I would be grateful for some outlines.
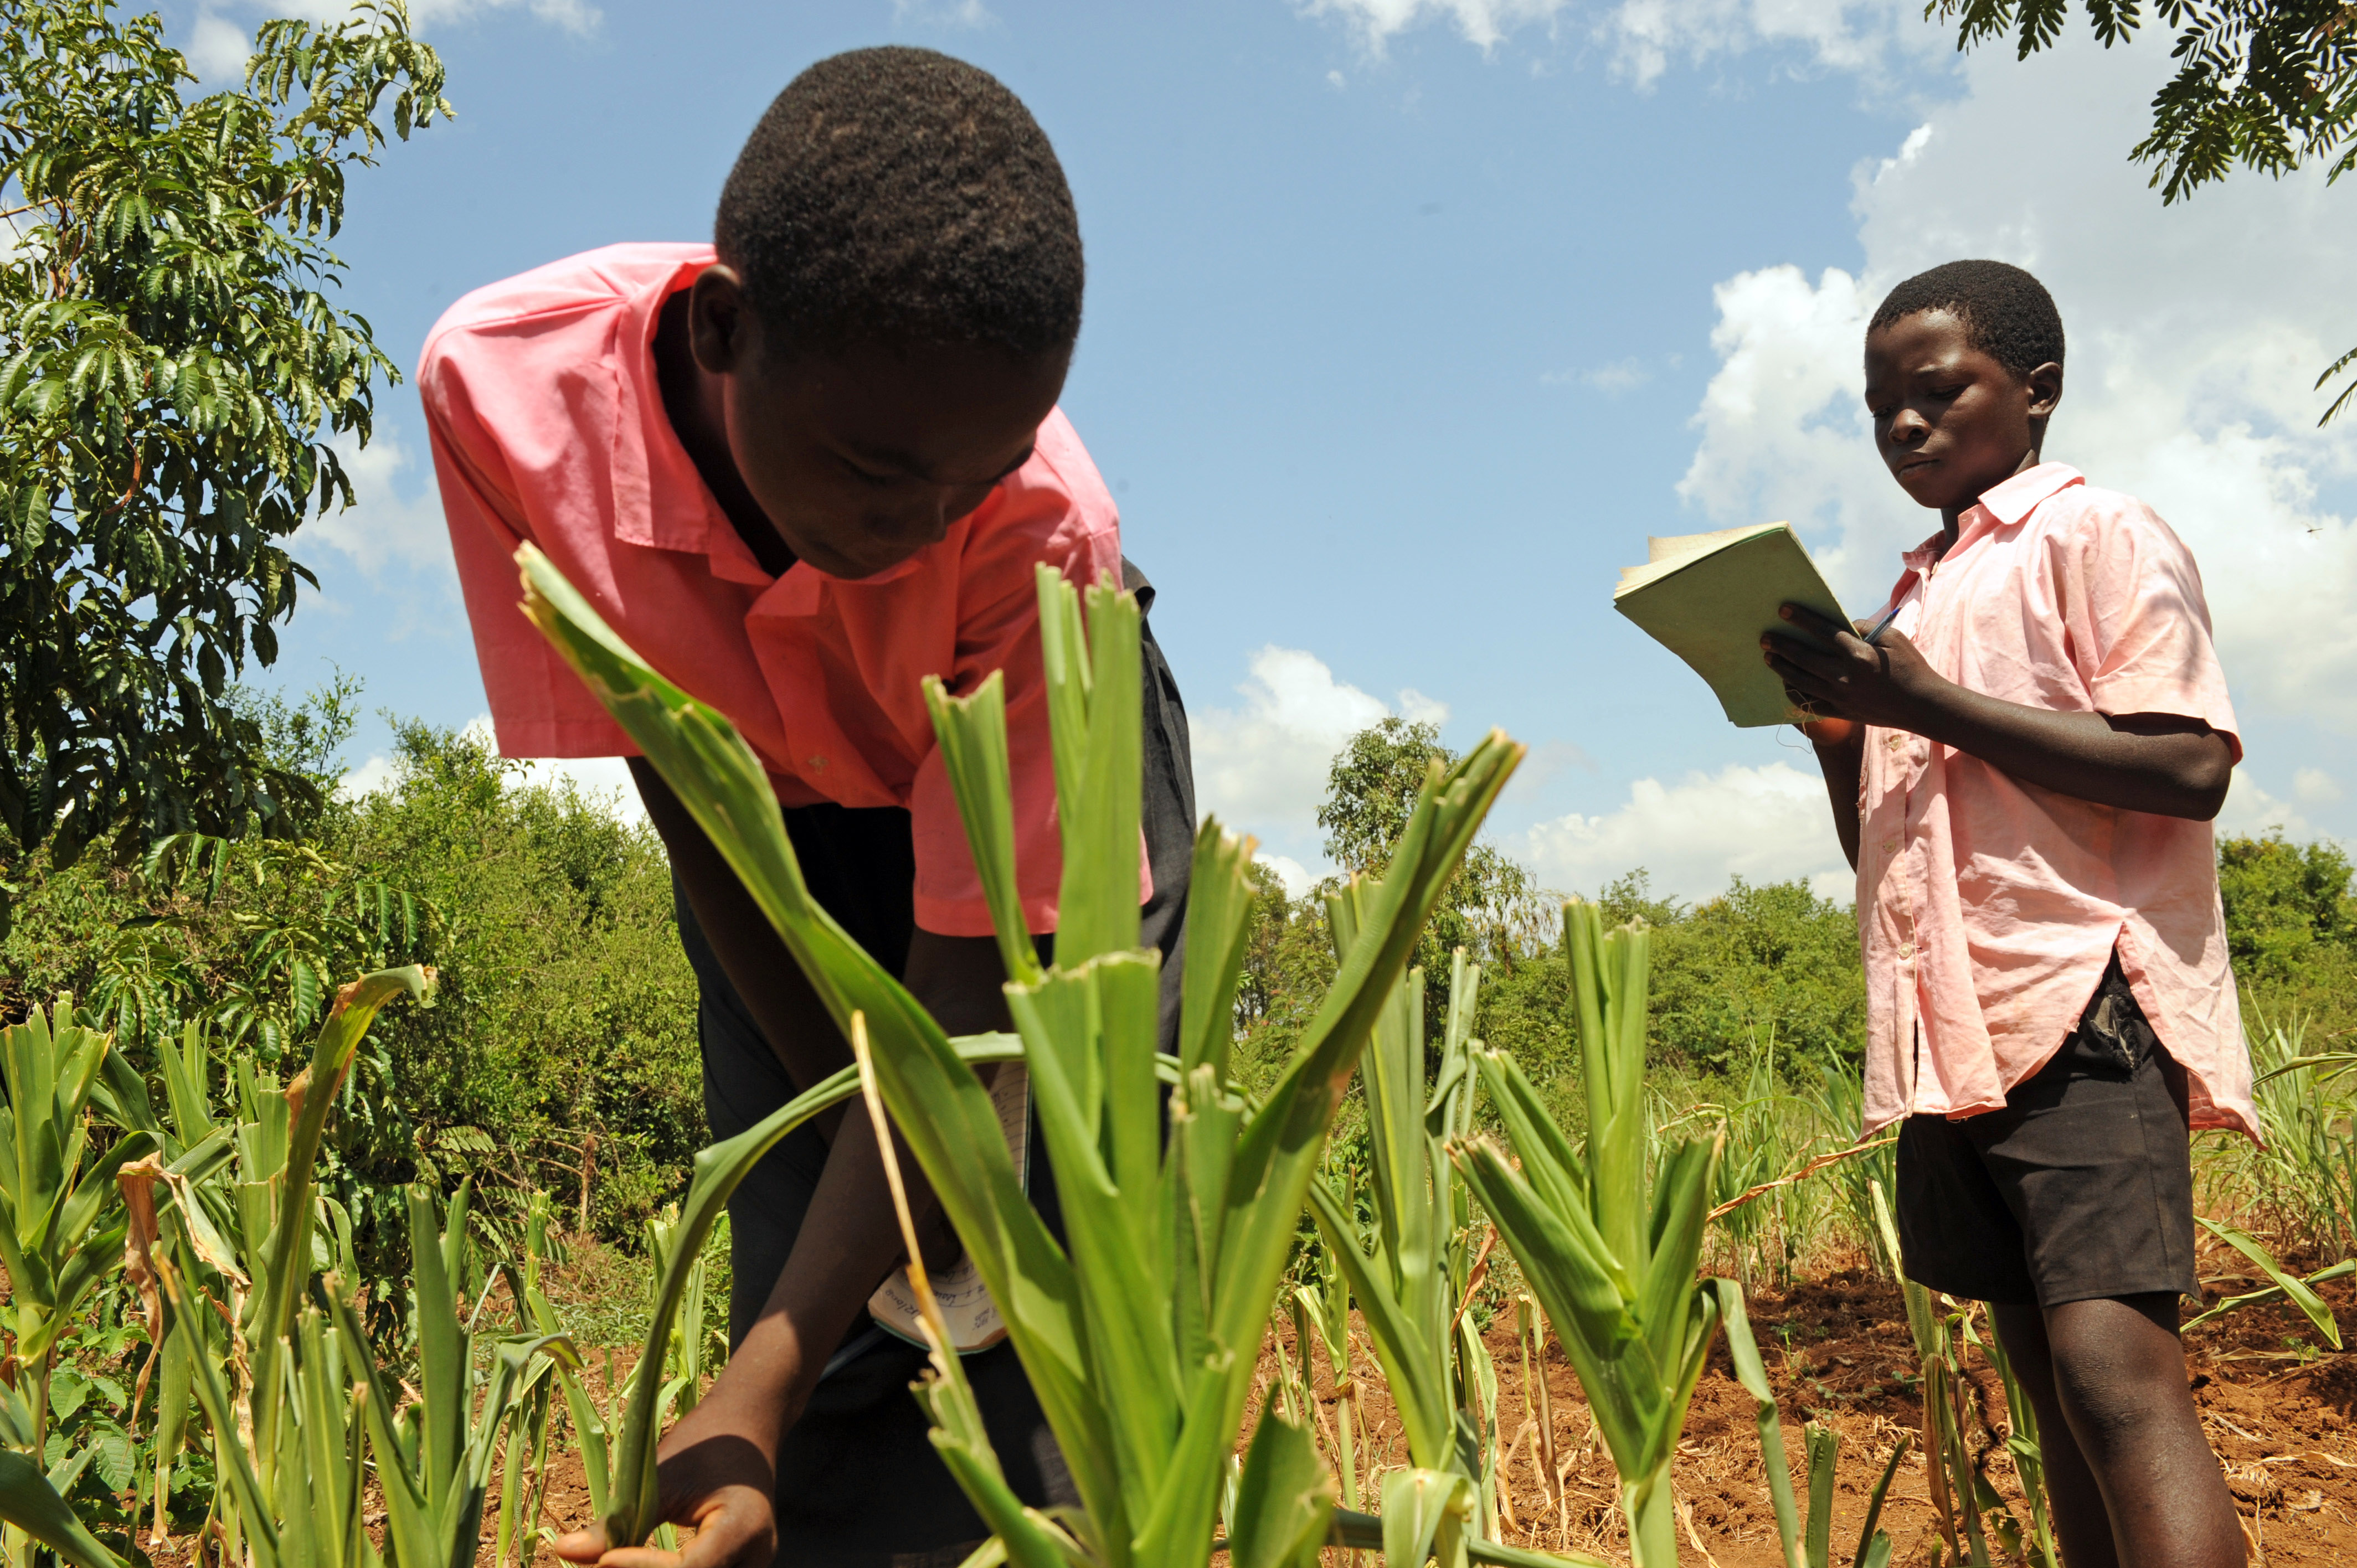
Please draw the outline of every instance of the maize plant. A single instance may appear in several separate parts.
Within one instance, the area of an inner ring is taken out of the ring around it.
[[[1757,1402],[1757,1421],[1765,1474],[1787,1568],[1831,1568],[1831,1516],[1840,1439],[1836,1434],[1813,1422],[1803,1429],[1809,1504],[1804,1521],[1797,1510],[1778,1407],[1749,1323],[1741,1289],[1734,1281],[1715,1280],[1708,1286],[1717,1294],[1736,1378]],[[1888,1568],[1894,1549],[1890,1536],[1879,1528],[1880,1514],[1909,1441],[1904,1436],[1895,1444],[1872,1491],[1850,1568]],[[2055,1563],[2050,1549],[2046,1563]]]
[[[1390,991],[1362,1056],[1361,1072],[1368,1113],[1375,1219],[1372,1254],[1362,1247],[1356,1209],[1322,1181],[1310,1185],[1309,1198],[1326,1246],[1361,1307],[1369,1337],[1400,1415],[1412,1466],[1383,1477],[1382,1515],[1387,1522],[1423,1518],[1425,1495],[1439,1499],[1440,1531],[1434,1543],[1444,1568],[1463,1563],[1467,1532],[1486,1536],[1494,1493],[1495,1377],[1486,1348],[1458,1306],[1470,1282],[1466,1197],[1444,1154],[1444,1141],[1469,1132],[1474,1088],[1468,1053],[1480,972],[1459,948],[1454,955],[1450,1003],[1439,1074],[1429,1092],[1426,1088],[1425,985],[1422,969],[1411,970]],[[1329,923],[1339,957],[1346,958],[1362,937],[1363,883],[1355,882],[1329,899]],[[1402,1562],[1406,1546],[1386,1542],[1386,1553]]]
[[[992,1294],[1070,1469],[1082,1506],[1053,1518],[1023,1506],[1006,1484],[954,1356],[937,1341],[926,1400],[939,1452],[1009,1559],[1025,1568],[1200,1568],[1207,1562],[1258,1348],[1307,1190],[1356,1059],[1423,924],[1523,749],[1493,733],[1452,770],[1432,767],[1383,881],[1364,892],[1361,935],[1266,1101],[1251,1105],[1227,1083],[1228,1047],[1251,899],[1248,844],[1207,821],[1196,843],[1182,981],[1179,1058],[1166,1144],[1157,1066],[1158,955],[1138,949],[1141,771],[1138,608],[1109,585],[1090,590],[1085,637],[1077,596],[1053,572],[1041,572],[1041,632],[1063,858],[1054,962],[1043,968],[1022,920],[1016,885],[1003,682],[995,675],[960,697],[929,682],[928,699],[1008,972],[1007,993],[1068,1230],[1060,1244],[1033,1210],[1013,1167],[988,1092],[962,1053],[890,974],[858,947],[808,894],[760,762],[725,720],[646,668],[536,551],[521,551],[528,613],[629,733],[745,883],[847,1036],[870,1036],[877,1090]],[[1265,1419],[1253,1436],[1237,1488],[1232,1549],[1238,1568],[1303,1563],[1324,1540],[1332,1496],[1306,1433]],[[608,1545],[642,1539],[651,1510],[625,1494],[608,1519]],[[683,1252],[699,1244],[694,1186],[682,1215]],[[651,1405],[651,1377],[640,1377],[635,1397]]]
[[[220,1124],[210,1111],[204,1037],[197,1029],[160,1049],[170,1121],[158,1125],[143,1104],[137,1109],[177,1160],[124,1173],[133,1219],[132,1275],[150,1300],[150,1323],[165,1370],[156,1448],[156,1535],[162,1536],[170,1466],[197,1411],[202,1414],[217,1479],[212,1520],[228,1551],[261,1568],[347,1568],[378,1560],[361,1520],[364,1421],[352,1369],[373,1361],[363,1332],[309,1304],[322,1263],[350,1265],[350,1230],[312,1180],[328,1118],[362,1038],[380,1008],[397,996],[425,997],[433,974],[414,967],[375,972],[341,988],[315,1042],[310,1065],[282,1090],[241,1062],[239,1120]],[[196,1179],[188,1167],[214,1150],[235,1151],[227,1182]],[[336,1302],[339,1276],[328,1275],[327,1295]]]
[[[1641,925],[1605,933],[1596,906],[1575,900],[1565,910],[1565,931],[1579,1036],[1587,1120],[1586,1147],[1575,1151],[1516,1064],[1502,1052],[1476,1051],[1473,1060],[1522,1168],[1491,1138],[1458,1137],[1448,1151],[1506,1240],[1551,1319],[1587,1393],[1598,1430],[1614,1460],[1636,1568],[1673,1568],[1678,1560],[1670,1468],[1689,1403],[1720,1316],[1719,1296],[1696,1280],[1713,1170],[1723,1137],[1664,1148],[1650,1192],[1645,1177],[1649,1122],[1643,1090],[1650,935]]]
[[[1871,1190],[1879,1240],[1890,1272],[1900,1282],[1921,1376],[1922,1440],[1932,1504],[1951,1563],[1987,1568],[1991,1561],[1982,1516],[1991,1510],[2004,1512],[2002,1502],[1974,1463],[1964,1435],[1967,1403],[1974,1396],[1964,1373],[1958,1342],[1965,1320],[1963,1313],[1943,1315],[1932,1302],[1931,1291],[1906,1276],[1896,1227],[1885,1194],[1878,1182]]]
[[[1336,1398],[1335,1421],[1329,1438],[1338,1472],[1340,1507],[1356,1511],[1361,1506],[1356,1454],[1363,1444],[1363,1415],[1351,1367],[1350,1336],[1351,1289],[1332,1248],[1319,1248],[1313,1263],[1317,1277],[1296,1284],[1294,1297],[1297,1346],[1307,1379],[1312,1337],[1324,1345],[1331,1369]],[[1340,1196],[1344,1213],[1356,1213],[1355,1182]]]

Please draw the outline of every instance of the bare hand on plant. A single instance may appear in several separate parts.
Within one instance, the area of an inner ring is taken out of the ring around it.
[[[774,1469],[771,1458],[728,1408],[736,1402],[708,1397],[668,1433],[658,1452],[658,1487],[662,1519],[696,1529],[695,1538],[677,1552],[648,1545],[607,1550],[602,1525],[565,1535],[554,1543],[557,1554],[570,1562],[599,1564],[601,1568],[766,1568],[776,1553],[777,1534],[772,1498]]]

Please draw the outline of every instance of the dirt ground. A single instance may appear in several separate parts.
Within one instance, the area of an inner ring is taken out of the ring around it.
[[[2322,1347],[2306,1319],[2287,1307],[2250,1307],[2191,1332],[2187,1345],[2196,1398],[2236,1499],[2255,1564],[2279,1568],[2345,1563],[2357,1552],[2357,1290],[2346,1280],[2324,1288],[2351,1351]],[[1842,1436],[1834,1517],[1834,1561],[1846,1563],[1855,1549],[1871,1487],[1894,1442],[1921,1426],[1913,1354],[1897,1288],[1862,1271],[1846,1271],[1782,1294],[1755,1289],[1749,1315],[1781,1404],[1787,1446],[1798,1472],[1804,1421],[1817,1420]],[[1715,1350],[1694,1402],[1674,1479],[1687,1527],[1683,1561],[1725,1568],[1779,1568],[1782,1561],[1765,1487],[1751,1402],[1731,1377],[1723,1345]],[[1535,1424],[1512,1446],[1506,1473],[1518,1545],[1582,1551],[1626,1563],[1611,1464],[1596,1439],[1574,1373],[1558,1347],[1550,1345],[1544,1364],[1564,1494],[1559,1509],[1543,1474]],[[1940,1539],[1919,1444],[1902,1462],[1883,1516],[1900,1568],[1940,1563]],[[1987,1477],[2026,1526],[2029,1516],[2003,1441],[2007,1408],[1994,1369],[1972,1362],[1983,1415],[1970,1437]],[[1361,1476],[1406,1464],[1396,1420],[1362,1337],[1352,1348],[1372,1465],[1361,1450]],[[1525,1419],[1524,1370],[1508,1316],[1490,1337],[1501,1380],[1501,1419],[1511,1442]],[[590,1511],[578,1460],[568,1453],[554,1460],[544,1521],[562,1530],[587,1523]],[[1312,1382],[1327,1433],[1336,1415],[1331,1370],[1321,1348],[1313,1356]],[[1263,1355],[1262,1387],[1275,1375],[1273,1346]],[[482,1568],[492,1568],[488,1530]],[[544,1547],[537,1564],[557,1563]]]

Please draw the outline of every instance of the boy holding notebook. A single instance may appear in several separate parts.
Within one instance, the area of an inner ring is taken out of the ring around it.
[[[2195,1276],[2188,1131],[2222,1127],[2257,1135],[2248,1066],[2224,940],[2211,826],[2242,752],[2195,564],[2182,542],[2151,510],[2040,456],[2063,384],[2063,331],[2050,296],[2027,272],[1994,262],[1958,262],[1902,282],[1871,318],[1866,339],[1867,397],[1879,449],[1898,483],[1943,527],[1912,553],[1885,609],[1852,629],[1795,605],[1781,613],[1802,635],[1763,638],[1763,657],[1804,708],[1844,848],[1855,867],[1869,1009],[1865,1132],[1900,1122],[1898,1212],[1905,1268],[1927,1287],[1986,1303],[2036,1406],[2059,1541],[2070,1568],[2212,1568],[2244,1562],[2243,1533],[2190,1393],[2176,1324]]]
[[[619,244],[468,295],[433,330],[418,371],[438,478],[501,752],[527,757],[629,756],[625,736],[520,614],[515,550],[533,541],[651,664],[730,718],[768,767],[802,870],[820,902],[954,1035],[1008,1027],[992,923],[920,694],[928,673],[962,693],[1004,670],[1022,907],[1033,933],[1053,932],[1060,865],[1034,576],[1043,560],[1082,585],[1114,573],[1150,605],[1151,591],[1122,559],[1115,507],[1058,403],[1081,319],[1082,265],[1077,220],[1057,156],[1021,102],[985,72],[928,50],[878,48],[823,59],[787,86],[752,134],[723,190],[713,244]],[[698,1525],[686,1568],[957,1563],[987,1533],[938,1456],[910,1389],[923,1353],[869,1326],[864,1305],[902,1251],[868,1118],[836,1114],[791,1134],[732,1197],[731,1360],[711,1391],[664,1438],[659,1477],[667,1518]],[[851,1060],[847,1044],[763,916],[663,781],[635,757],[630,768],[673,865],[682,939],[697,979],[705,1110],[715,1138],[739,1132]],[[1145,940],[1174,979],[1193,826],[1184,714],[1150,633],[1145,640]],[[1076,1501],[1022,1369],[1004,1344],[965,1364],[1008,1482],[1034,1507]],[[608,1546],[595,1528],[555,1543],[567,1559],[650,1568],[670,1554]],[[945,1247],[929,1193],[910,1194]]]

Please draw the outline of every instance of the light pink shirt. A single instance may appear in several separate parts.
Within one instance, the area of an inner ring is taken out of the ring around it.
[[[1909,733],[1869,727],[1861,775],[1857,905],[1868,995],[1864,1122],[1868,1133],[1915,1112],[1964,1117],[2002,1107],[2009,1090],[2044,1067],[2076,1025],[2116,945],[2126,979],[2162,1045],[2188,1073],[2191,1127],[2257,1131],[2249,1064],[2228,960],[2211,824],[2104,806],[2019,781],[1980,759]],[[1935,563],[1932,542],[1905,556],[1906,570],[1885,607],[1937,671],[1965,688],[2016,703],[2057,711],[2196,717],[2242,750],[2194,559],[2168,524],[2135,498],[2089,486],[2074,469],[2050,462],[2007,479],[1962,517],[1957,542]]]
[[[441,495],[501,753],[532,758],[626,756],[636,748],[522,613],[515,553],[522,541],[534,542],[621,636],[663,675],[728,717],[763,760],[782,803],[908,808],[913,820],[916,923],[942,936],[989,936],[992,924],[921,695],[921,678],[937,673],[960,695],[998,669],[1005,672],[1019,888],[1030,930],[1054,930],[1061,863],[1039,638],[1034,564],[1046,560],[1079,585],[1121,571],[1117,510],[1084,448],[1060,410],[1039,429],[1035,454],[939,542],[866,580],[839,580],[800,562],[775,579],[761,568],[704,483],[664,413],[651,347],[662,304],[715,260],[705,244],[619,244],[554,263],[466,295],[431,330],[417,371]]]

